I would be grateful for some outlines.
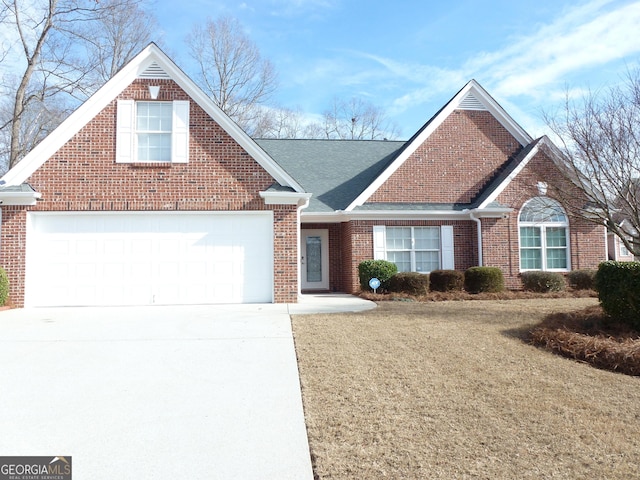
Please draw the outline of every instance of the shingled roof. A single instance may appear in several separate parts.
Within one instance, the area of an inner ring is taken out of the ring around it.
[[[256,139],[256,143],[263,149],[308,192],[313,193],[307,212],[331,212],[345,209],[396,157],[405,145],[405,141],[347,140],[326,140],[278,139]]]

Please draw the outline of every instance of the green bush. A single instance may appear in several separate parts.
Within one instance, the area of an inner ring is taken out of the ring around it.
[[[606,314],[611,317],[629,324],[636,329],[640,329],[640,262],[622,262],[608,261],[601,263],[595,277],[595,285],[601,305]]]
[[[524,290],[542,293],[551,292],[562,291],[566,288],[566,283],[563,276],[560,274],[555,272],[533,271],[528,272],[523,272],[521,276]]]
[[[567,281],[570,287],[576,290],[594,290],[594,278],[597,271],[595,270],[574,270],[569,272],[567,276]]]
[[[456,270],[435,270],[430,273],[430,280],[429,287],[431,291],[449,292],[452,291],[462,291],[464,284],[464,273]]]
[[[404,293],[416,296],[426,295],[429,290],[429,275],[415,272],[401,272],[391,277],[389,281],[389,292]]]
[[[8,298],[9,288],[9,282],[8,277],[4,269],[0,266],[0,306],[4,306]]]
[[[379,279],[381,283],[380,289],[384,290],[388,290],[388,282],[391,277],[397,273],[397,266],[391,262],[383,260],[365,260],[358,265],[358,271],[360,284],[362,291],[373,291],[369,286],[370,279],[375,278]]]
[[[464,287],[466,291],[470,293],[493,292],[499,292],[504,290],[504,279],[502,271],[498,267],[476,266],[466,270],[464,274]]]

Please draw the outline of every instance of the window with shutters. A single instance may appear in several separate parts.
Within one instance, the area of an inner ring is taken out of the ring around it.
[[[163,162],[184,163],[188,162],[188,149],[189,101],[175,101],[171,102],[120,100],[117,106],[117,162],[127,163],[138,162]]]
[[[376,258],[384,259],[396,264],[399,272],[414,272],[427,273],[445,266],[453,268],[453,252],[452,247],[444,248],[445,244],[452,245],[452,231],[450,227],[426,226],[405,226],[401,227],[389,226],[374,226],[374,249]]]

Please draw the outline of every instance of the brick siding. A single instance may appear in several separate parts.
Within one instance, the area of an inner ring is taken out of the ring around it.
[[[455,110],[370,198],[367,202],[423,202],[446,203],[469,203],[491,179],[496,169],[502,165],[521,148],[515,138],[487,111],[475,111]]]
[[[194,101],[190,102],[189,136],[189,163],[181,164],[160,163],[132,164],[115,162],[116,135],[116,100],[114,100],[39,168],[27,181],[34,189],[42,194],[42,200],[28,211],[213,211],[274,210],[274,294],[276,302],[295,302],[297,298],[297,251],[289,247],[297,238],[297,214],[295,205],[265,205],[259,193],[274,183],[274,179],[203,110]],[[23,305],[24,298],[25,209],[3,207],[2,243],[0,253],[7,268],[11,284],[11,298],[16,305]],[[119,95],[118,99],[149,100],[148,84],[160,85],[159,101],[190,100],[187,94],[172,80],[136,80]]]

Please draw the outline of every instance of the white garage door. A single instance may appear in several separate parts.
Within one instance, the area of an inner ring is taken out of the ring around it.
[[[271,212],[213,213],[209,212],[143,213],[95,213],[29,213],[27,240],[25,302],[27,306],[122,305],[273,302],[273,221]]]

